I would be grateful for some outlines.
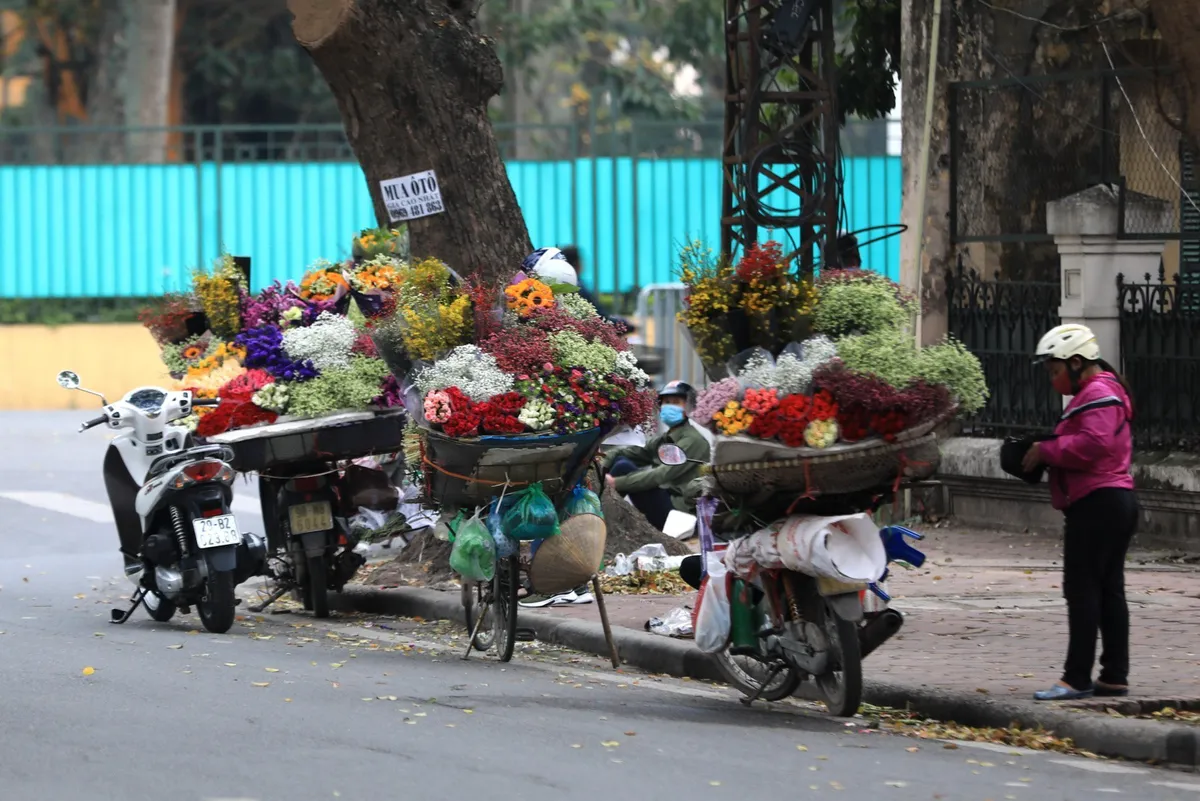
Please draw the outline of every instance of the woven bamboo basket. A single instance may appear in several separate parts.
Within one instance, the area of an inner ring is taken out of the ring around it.
[[[717,437],[710,466],[711,486],[719,495],[739,497],[789,493],[803,494],[810,497],[855,493],[904,481],[928,478],[935,473],[940,462],[938,430],[951,414],[901,432],[893,443],[878,439],[837,445],[824,449],[787,447],[777,443],[742,437]]]
[[[483,506],[503,493],[517,491],[539,482],[547,495],[558,505],[583,476],[598,450],[608,429],[599,428],[565,435],[547,435],[485,436],[473,439],[456,439],[432,430],[423,431],[423,461],[426,472],[425,484],[428,500],[439,507],[465,508]]]

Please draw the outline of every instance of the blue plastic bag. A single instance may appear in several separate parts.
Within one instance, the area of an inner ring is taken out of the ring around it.
[[[511,508],[504,512],[502,518],[503,533],[508,537],[517,540],[535,540],[542,539],[559,534],[559,521],[558,514],[553,502],[545,493],[540,482],[532,485],[521,493]]]
[[[519,547],[516,541],[505,535],[500,511],[501,499],[492,499],[487,520],[487,525],[495,543],[497,558],[507,558],[517,553]]]
[[[563,519],[582,514],[592,514],[603,518],[604,514],[601,500],[597,495],[582,484],[578,484],[573,490],[564,504],[563,513]]]

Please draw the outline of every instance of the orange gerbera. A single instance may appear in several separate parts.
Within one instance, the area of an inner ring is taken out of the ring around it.
[[[191,345],[184,349],[182,353],[183,358],[188,361],[193,361],[202,357],[205,351],[205,349],[198,345]]]
[[[307,274],[302,278],[300,286],[302,297],[307,300],[321,302],[328,301],[349,290],[349,285],[345,278],[336,269],[315,270]]]

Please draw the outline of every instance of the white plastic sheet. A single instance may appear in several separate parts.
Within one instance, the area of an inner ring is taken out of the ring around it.
[[[877,581],[887,568],[887,557],[877,528],[867,514],[826,517],[794,515],[731,543],[725,554],[725,566],[736,574],[745,577],[753,576],[757,569],[787,569],[815,577],[824,577],[850,583]]]

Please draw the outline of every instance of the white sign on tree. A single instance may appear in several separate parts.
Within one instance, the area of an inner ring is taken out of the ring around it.
[[[392,223],[406,221],[444,212],[444,208],[437,179],[433,170],[427,170],[416,174],[379,181],[385,205]]]

